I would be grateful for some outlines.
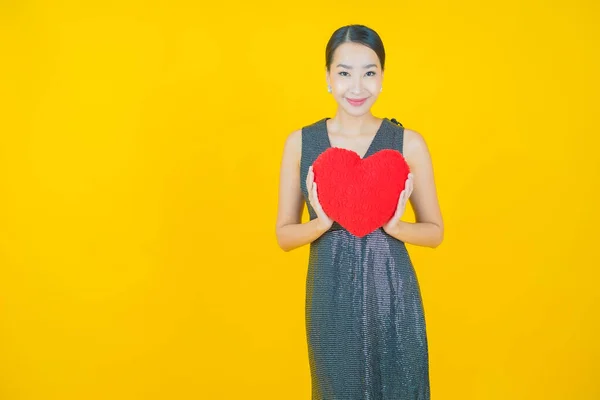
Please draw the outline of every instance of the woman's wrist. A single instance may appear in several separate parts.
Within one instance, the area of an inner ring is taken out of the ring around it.
[[[404,227],[410,223],[400,220],[402,219],[397,219],[392,225],[387,228],[386,233],[387,233],[397,238],[401,235]]]
[[[316,228],[319,234],[322,234],[326,232],[331,226],[332,225],[328,223],[323,221],[320,217],[317,217],[315,220]]]

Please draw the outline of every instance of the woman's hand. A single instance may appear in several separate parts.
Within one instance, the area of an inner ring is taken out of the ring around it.
[[[309,200],[312,207],[317,215],[320,227],[323,231],[327,231],[333,224],[333,220],[326,215],[322,208],[318,199],[317,190],[317,185],[314,181],[314,175],[313,168],[314,167],[310,166],[308,172],[306,180],[306,185],[309,196]]]
[[[382,227],[385,232],[389,234],[393,231],[396,225],[404,213],[408,200],[413,190],[413,174],[409,173],[406,181],[404,190],[400,193],[399,199],[396,210],[392,218]]]

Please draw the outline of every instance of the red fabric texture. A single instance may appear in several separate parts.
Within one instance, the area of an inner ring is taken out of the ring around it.
[[[363,159],[355,152],[347,149],[331,147],[319,155],[313,164],[314,180],[317,185],[317,195],[324,212],[331,218],[355,236],[363,237],[381,227],[391,219],[396,209],[400,194],[404,188],[410,169],[400,151],[389,149],[381,150]]]

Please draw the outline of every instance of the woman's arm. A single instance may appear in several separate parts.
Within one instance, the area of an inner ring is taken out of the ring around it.
[[[413,174],[413,190],[409,200],[415,213],[416,222],[407,222],[399,219],[391,228],[388,233],[397,239],[410,244],[434,248],[442,243],[444,235],[444,226],[437,195],[431,158],[427,145],[423,137],[417,132],[405,129],[405,147],[403,152]]]
[[[291,133],[286,140],[280,170],[280,175],[276,229],[277,244],[286,252],[312,242],[328,230],[327,223],[323,224],[321,219],[317,218],[305,223],[301,223],[302,213],[304,202],[300,186],[300,163],[302,138],[300,129]]]

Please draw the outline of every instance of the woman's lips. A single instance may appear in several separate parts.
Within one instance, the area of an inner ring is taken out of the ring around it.
[[[367,99],[368,98],[358,99],[354,99],[346,98],[347,101],[353,106],[361,106]]]

